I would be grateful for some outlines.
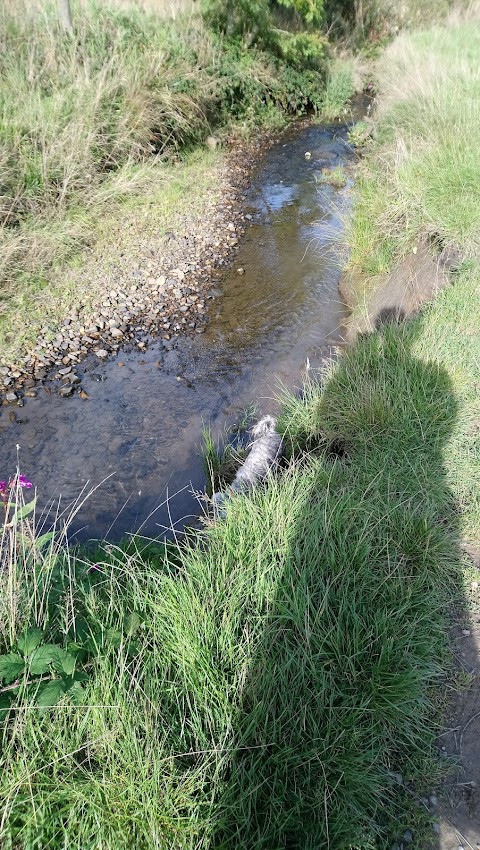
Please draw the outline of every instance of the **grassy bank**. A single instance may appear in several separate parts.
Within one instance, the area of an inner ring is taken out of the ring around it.
[[[357,273],[359,313],[368,294],[376,289],[395,266],[422,244],[430,245],[433,257],[445,248],[460,258],[460,265],[454,275],[453,284],[426,313],[415,350],[421,357],[441,362],[448,370],[461,403],[456,438],[446,459],[461,509],[459,514],[462,536],[477,541],[480,537],[478,477],[479,468],[477,379],[480,350],[478,301],[480,290],[480,245],[478,241],[480,198],[480,176],[474,141],[479,131],[480,114],[477,95],[477,59],[480,48],[480,19],[474,7],[468,12],[451,15],[447,25],[399,36],[385,52],[377,66],[379,96],[375,140],[368,152],[357,182],[355,212],[350,233],[350,268]]]
[[[433,756],[435,686],[446,670],[447,608],[459,588],[458,501],[461,494],[454,473],[458,429],[464,425],[460,401],[447,366],[418,353],[427,317],[403,330],[392,326],[358,341],[325,378],[323,391],[310,384],[304,401],[286,397],[282,425],[296,457],[282,475],[251,497],[232,500],[226,517],[176,551],[150,553],[139,540],[126,553],[107,544],[93,566],[60,545],[6,529],[3,539],[2,601],[2,701],[11,708],[3,717],[0,788],[3,816],[0,834],[5,847],[186,847],[294,847],[369,848],[387,846],[405,830],[429,830],[428,814],[416,801],[440,771]]]
[[[367,287],[423,240],[430,240],[434,248],[448,247],[460,250],[463,257],[477,262],[480,258],[479,227],[480,194],[479,165],[472,140],[479,133],[480,109],[478,102],[477,61],[480,44],[480,19],[472,10],[471,16],[450,17],[449,25],[398,37],[386,50],[376,69],[380,98],[378,102],[376,140],[372,155],[368,157],[357,194],[357,204],[351,237],[351,265],[365,275]]]

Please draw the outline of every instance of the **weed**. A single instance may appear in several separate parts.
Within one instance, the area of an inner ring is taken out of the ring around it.
[[[333,186],[335,188],[341,188],[345,186],[347,182],[347,178],[345,170],[342,166],[339,166],[334,168],[323,168],[319,175],[315,177],[316,182]]]

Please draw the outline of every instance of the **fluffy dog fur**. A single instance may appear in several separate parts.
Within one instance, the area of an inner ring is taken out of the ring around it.
[[[266,415],[251,430],[252,441],[250,451],[245,460],[238,470],[234,480],[227,491],[213,494],[213,503],[217,506],[223,505],[228,496],[234,493],[245,492],[264,480],[272,466],[281,455],[282,451],[282,438],[276,431],[276,421],[272,416]]]

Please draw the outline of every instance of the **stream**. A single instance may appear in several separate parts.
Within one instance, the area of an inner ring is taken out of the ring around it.
[[[71,537],[79,541],[104,538],[117,541],[133,531],[158,538],[191,522],[202,510],[195,493],[204,492],[205,482],[200,453],[202,426],[209,426],[216,437],[243,418],[244,410],[255,403],[258,415],[275,412],[278,385],[300,386],[307,359],[315,369],[332,347],[342,342],[342,326],[348,314],[337,293],[340,270],[338,247],[349,206],[349,185],[339,189],[318,180],[322,170],[348,164],[355,154],[346,142],[347,126],[292,126],[262,157],[253,172],[247,195],[245,212],[251,217],[231,268],[222,273],[214,299],[210,301],[209,323],[204,334],[168,342],[153,338],[145,352],[123,353],[103,364],[87,358],[79,368],[88,399],[43,393],[37,399],[28,399],[16,422],[10,422],[8,408],[1,411],[0,477],[6,478],[16,470],[18,443],[20,471],[35,484],[40,512],[60,510],[67,516],[79,494],[97,488],[81,506],[71,525]]]

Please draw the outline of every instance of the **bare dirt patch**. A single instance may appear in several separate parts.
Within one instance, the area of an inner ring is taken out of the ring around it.
[[[460,257],[451,252],[443,251],[439,255],[434,254],[430,245],[423,243],[417,247],[416,251],[403,258],[386,278],[378,283],[372,291],[365,290],[361,276],[349,269],[342,275],[339,285],[340,293],[353,312],[348,331],[348,339],[352,340],[360,333],[373,331],[379,323],[389,319],[402,320],[416,312],[426,303],[434,298],[450,281],[449,273],[461,262]]]

